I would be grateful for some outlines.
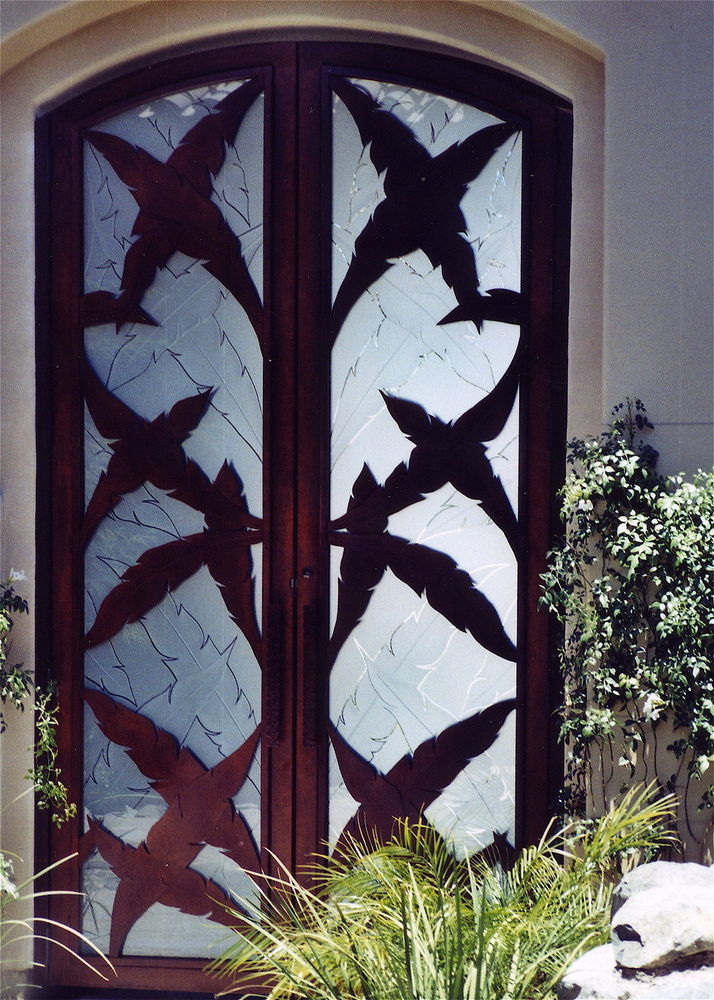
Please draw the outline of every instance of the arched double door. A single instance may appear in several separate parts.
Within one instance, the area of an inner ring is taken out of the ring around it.
[[[224,900],[254,893],[252,873],[274,853],[293,867],[350,836],[388,836],[395,817],[425,817],[460,850],[477,850],[497,840],[513,844],[536,833],[546,814],[549,770],[547,624],[537,613],[538,575],[547,545],[564,412],[570,118],[562,102],[529,84],[470,62],[376,46],[283,42],[186,56],[108,82],[47,115],[38,132],[47,154],[46,270],[40,332],[52,405],[51,502],[52,659],[61,685],[63,759],[82,818],[54,834],[53,855],[76,848],[79,858],[57,871],[57,885],[82,890],[82,902],[59,900],[56,911],[113,956],[123,988],[202,989],[202,965],[226,940]],[[59,955],[51,963],[52,980],[70,986],[92,981],[82,968]]]

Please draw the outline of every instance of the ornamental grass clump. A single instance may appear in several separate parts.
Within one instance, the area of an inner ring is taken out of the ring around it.
[[[247,983],[259,979],[270,985],[269,1000],[358,1000],[550,1000],[567,966],[587,949],[608,939],[610,894],[625,865],[672,839],[665,828],[673,800],[648,801],[648,790],[633,791],[605,817],[588,829],[575,827],[547,832],[538,844],[523,851],[508,871],[484,854],[460,860],[429,825],[401,825],[391,842],[367,852],[356,844],[311,869],[312,888],[307,888],[283,869],[280,876],[266,880],[261,912],[236,910],[236,940],[210,970],[229,981],[224,993],[245,992]]]
[[[61,890],[40,890],[35,887],[46,875],[75,856],[71,855],[56,862],[19,883],[14,882],[13,860],[20,861],[6,853],[0,853],[0,996],[9,1000],[16,997],[22,1000],[35,985],[31,981],[33,971],[44,965],[34,957],[30,961],[31,969],[26,969],[27,961],[22,949],[28,942],[36,953],[38,945],[48,946],[68,952],[73,959],[85,966],[106,983],[116,972],[111,962],[87,937],[65,924],[33,912],[35,907],[51,896],[70,896],[82,894]]]
[[[44,965],[36,956],[50,946],[68,953],[106,982],[116,973],[112,964],[90,940],[71,927],[37,912],[49,896],[74,896],[80,893],[38,888],[49,873],[76,855],[71,855],[18,882],[14,870],[22,865],[22,858],[3,849],[0,843],[0,996],[8,999],[17,997],[21,1000],[32,987],[33,972]],[[24,573],[12,569],[7,580],[0,582],[0,704],[24,712],[25,704],[34,701],[34,764],[25,776],[30,784],[23,795],[34,791],[36,807],[50,811],[51,820],[58,826],[76,814],[76,805],[70,801],[57,761],[58,753],[56,734],[58,708],[53,687],[42,690],[22,664],[9,662],[10,640],[15,615],[29,612],[27,600],[15,592],[14,582],[25,579]],[[5,732],[8,724],[0,711],[0,734]]]

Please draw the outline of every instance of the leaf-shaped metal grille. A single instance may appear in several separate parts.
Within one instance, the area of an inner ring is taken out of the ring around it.
[[[333,755],[331,767],[331,838],[339,843],[345,832],[389,834],[394,813],[415,818],[424,808],[443,834],[465,849],[488,845],[496,832],[512,834],[514,817],[514,732],[512,720],[516,651],[515,597],[519,535],[517,512],[520,352],[520,137],[515,127],[467,105],[413,88],[338,77],[333,82],[333,231],[331,528],[333,613],[329,650]],[[494,710],[496,702],[505,707],[488,741],[468,748],[478,720]],[[405,776],[426,788],[431,776],[436,791],[407,790]],[[423,754],[435,739],[442,768]],[[417,760],[426,762],[417,781]]]
[[[248,872],[258,868],[260,757],[258,735],[262,649],[260,610],[262,474],[262,84],[249,79],[173,94],[105,122],[85,134],[85,358],[82,368],[87,415],[86,460],[87,503],[82,534],[86,546],[88,715],[85,757],[85,807],[90,817],[81,847],[85,858],[86,932],[112,953],[206,955],[220,936],[206,920],[226,924],[226,890],[250,891]],[[171,935],[166,934],[165,913],[173,911]]]
[[[244,891],[259,863],[260,710],[264,661],[261,592],[263,549],[273,545],[262,520],[263,343],[261,84],[250,79],[165,97],[87,130],[83,385],[86,410],[85,518],[87,738],[85,752],[85,932],[113,954],[207,955],[219,935],[229,890]],[[518,465],[520,350],[520,137],[514,126],[466,105],[414,89],[334,78],[332,303],[330,321],[332,422],[330,448],[331,625],[323,660],[329,677],[331,721],[317,720],[308,741],[330,734],[331,836],[338,849],[347,835],[388,837],[395,818],[427,817],[462,848],[479,848],[513,835]],[[167,908],[176,924],[165,934]],[[307,606],[305,628],[317,618]]]

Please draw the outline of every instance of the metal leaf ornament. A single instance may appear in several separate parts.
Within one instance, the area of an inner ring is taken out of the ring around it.
[[[261,520],[249,514],[241,476],[225,461],[214,481],[210,481],[200,467],[186,456],[181,443],[200,422],[210,401],[210,389],[177,402],[168,414],[161,414],[151,422],[142,418],[107,389],[84,358],[82,372],[87,405],[99,432],[111,442],[112,456],[95,489],[86,510],[81,532],[86,545],[102,519],[113,509],[120,497],[148,481],[204,515],[207,530],[147,550],[123,575],[119,584],[105,597],[84,642],[87,647],[95,646],[114,637],[125,624],[137,621],[205,564],[217,584],[229,614],[245,635],[260,663],[262,641],[255,611],[253,564],[249,546],[262,540]]]
[[[261,340],[263,311],[259,295],[242,255],[241,243],[211,199],[212,179],[224,162],[226,144],[233,142],[244,116],[261,90],[261,81],[254,79],[246,82],[223,99],[187,133],[165,162],[157,160],[143,149],[109,133],[89,131],[87,137],[92,146],[106,159],[122,182],[127,185],[139,208],[132,232],[137,238],[130,246],[125,256],[119,297],[115,297],[105,291],[89,293],[82,302],[85,325],[114,322],[118,331],[127,322],[156,323],[141,307],[144,294],[152,283],[158,269],[164,267],[174,253],[180,252],[201,261],[203,268],[218,279],[244,309],[257,336]]]
[[[502,432],[513,407],[519,383],[522,354],[520,346],[501,379],[490,393],[452,423],[444,423],[415,402],[382,393],[390,415],[414,447],[407,463],[402,463],[379,485],[366,463],[354,483],[345,514],[331,523],[330,544],[345,549],[341,560],[336,617],[328,648],[328,664],[333,665],[345,641],[360,621],[387,567],[420,596],[425,595],[430,605],[461,631],[469,631],[483,647],[506,659],[515,660],[517,651],[505,632],[495,608],[474,586],[472,580],[448,555],[387,533],[389,517],[449,482],[464,495],[479,501],[485,512],[503,532],[515,553],[519,542],[518,521],[499,478],[494,473],[484,445]]]
[[[468,631],[482,646],[498,656],[515,661],[516,649],[504,629],[497,611],[491,603],[473,584],[472,578],[447,554],[387,533],[374,535],[338,533],[334,532],[328,536],[331,544],[354,550],[360,559],[340,567],[340,575],[346,592],[352,589],[365,591],[365,564],[372,567],[373,579],[383,574],[387,567],[419,596],[425,596],[430,605],[460,631]],[[376,584],[368,585],[370,593]],[[346,627],[342,626],[342,633],[346,634]]]
[[[83,860],[95,848],[119,880],[112,909],[110,932],[109,953],[112,957],[121,955],[129,933],[136,922],[153,904],[159,903],[191,915],[199,916],[232,928],[241,926],[240,917],[228,912],[228,908],[235,912],[240,909],[233,899],[214,881],[189,868],[183,867],[150,850],[146,841],[135,847],[129,845],[92,818],[88,816],[88,830],[83,839],[80,856]]]
[[[366,843],[386,842],[391,836],[396,818],[415,823],[423,820],[423,812],[458,775],[471,760],[489,749],[497,738],[508,716],[516,707],[515,699],[507,699],[450,726],[437,736],[427,739],[411,754],[406,754],[386,773],[382,773],[353,749],[334,725],[330,725],[330,738],[347,791],[361,805],[340,834],[335,850],[338,851],[352,839]]]
[[[333,90],[348,108],[378,174],[384,174],[384,197],[356,240],[354,253],[335,299],[332,312],[332,334],[335,338],[355,303],[392,265],[393,260],[421,248],[434,267],[440,267],[444,281],[453,291],[459,305],[440,320],[440,324],[470,319],[480,329],[485,318],[507,323],[520,323],[521,302],[520,293],[499,288],[481,295],[474,251],[465,236],[466,223],[460,204],[469,184],[480,174],[493,155],[517,130],[510,123],[488,126],[433,157],[407,125],[391,112],[385,109],[363,88],[342,77],[335,77],[332,82]]]
[[[504,533],[514,553],[518,554],[519,537],[516,517],[499,478],[494,474],[484,446],[502,432],[515,403],[522,367],[522,349],[520,344],[507,369],[492,391],[452,423],[446,423],[429,413],[418,403],[381,392],[390,415],[402,432],[415,446],[407,463],[400,464],[380,486],[366,466],[356,483],[346,513],[330,525],[334,530],[371,531],[379,530],[378,523],[450,482],[463,495],[479,501],[485,512]]]
[[[95,847],[120,879],[112,909],[110,955],[120,955],[132,924],[157,901],[232,926],[221,903],[234,904],[224,891],[189,867],[206,844],[218,848],[249,873],[257,873],[260,867],[258,853],[251,833],[242,815],[235,810],[232,799],[245,781],[259,741],[259,727],[242,745],[212,769],[206,768],[187,747],[180,747],[176,739],[144,716],[124,706],[97,690],[86,690],[85,697],[103,734],[123,748],[167,804],[167,809],[151,828],[143,842],[135,849],[113,835],[92,817],[80,846],[83,858]]]
[[[126,624],[136,622],[161,602],[168,592],[174,591],[205,564],[217,584],[226,608],[249,642],[259,663],[262,651],[262,641],[255,611],[255,591],[252,560],[249,546],[259,541],[261,533],[228,526],[196,533],[145,551],[135,564],[125,571],[120,582],[102,601],[93,624],[85,636],[85,647],[91,648],[114,637]]]
[[[100,434],[109,441],[113,454],[105,470],[101,474],[86,509],[82,529],[82,541],[85,546],[102,520],[115,506],[122,495],[132,492],[145,482],[151,482],[160,489],[168,490],[178,485],[186,471],[187,459],[182,444],[203,418],[210,401],[212,390],[208,389],[176,402],[168,413],[162,413],[151,421],[143,419],[104,386],[84,356],[82,362],[82,378],[85,400],[93,420]]]

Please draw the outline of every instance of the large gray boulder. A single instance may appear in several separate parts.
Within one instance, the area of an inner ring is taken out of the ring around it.
[[[693,863],[677,863],[657,861],[639,866],[624,876],[613,893],[611,911],[612,916],[633,894],[652,889],[663,889],[684,899],[691,890],[702,890],[714,895],[714,867]]]
[[[645,972],[624,971],[616,965],[613,944],[607,944],[589,951],[572,965],[559,985],[557,993],[559,1000],[711,1000],[714,996],[714,966],[704,964],[694,968],[678,968]]]
[[[690,890],[685,896],[660,888],[651,888],[631,895],[616,912],[611,924],[611,938],[617,965],[632,969],[648,969],[662,967],[681,957],[714,951],[714,897],[711,891],[706,892],[699,888]]]
[[[570,966],[558,989],[559,1000],[714,1000],[714,869],[703,865],[656,862],[636,869],[624,878],[615,891],[612,904],[611,943],[591,950]]]

